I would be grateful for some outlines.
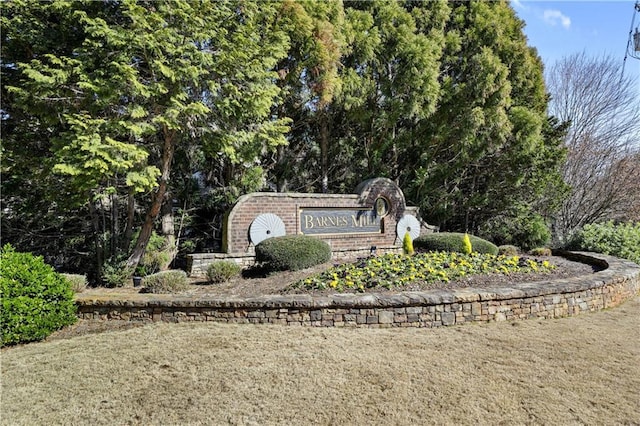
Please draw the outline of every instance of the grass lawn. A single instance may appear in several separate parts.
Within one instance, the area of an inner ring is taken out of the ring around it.
[[[105,424],[387,424],[630,424],[640,422],[640,296],[616,308],[570,318],[473,325],[435,329],[334,329],[215,324],[156,324],[137,328],[6,348],[1,351],[2,385],[0,425]]]

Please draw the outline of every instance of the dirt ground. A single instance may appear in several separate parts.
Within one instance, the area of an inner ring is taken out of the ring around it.
[[[531,320],[458,326],[433,329],[335,329],[207,323],[189,324],[152,324],[133,329],[112,330],[2,349],[0,414],[0,425],[210,425],[341,424],[360,425],[383,424],[406,425],[422,424],[463,425],[536,424],[570,425],[579,424],[624,425],[640,424],[640,296],[610,310],[553,320]]]
[[[191,284],[187,290],[177,294],[219,297],[249,297],[268,294],[299,293],[327,294],[335,291],[309,291],[287,288],[293,283],[309,276],[323,271],[332,266],[331,262],[299,271],[288,271],[269,274],[259,271],[255,271],[233,279],[225,283],[217,284],[209,284],[205,278],[191,278]],[[471,287],[482,288],[504,286],[516,282],[529,282],[589,274],[594,272],[593,267],[582,263],[571,261],[559,256],[539,257],[527,256],[532,259],[547,260],[557,268],[549,273],[527,274],[486,274],[469,276],[462,280],[448,282],[430,283],[425,284],[417,283],[410,286],[390,288],[392,289],[377,288],[368,290],[375,293],[424,290],[436,288],[454,288]],[[142,289],[131,287],[123,288],[90,288],[85,291],[84,295],[122,295],[139,293]]]

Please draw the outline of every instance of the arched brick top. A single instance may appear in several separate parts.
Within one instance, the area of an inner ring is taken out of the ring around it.
[[[356,192],[359,196],[359,200],[361,204],[366,205],[373,206],[376,200],[382,196],[390,203],[390,214],[397,220],[401,218],[405,211],[406,207],[406,203],[404,195],[402,191],[395,182],[390,179],[378,177],[367,180],[359,184],[356,189]]]

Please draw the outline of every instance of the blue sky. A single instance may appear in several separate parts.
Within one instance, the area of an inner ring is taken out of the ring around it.
[[[590,56],[610,55],[622,65],[626,50],[632,20],[635,16],[634,28],[640,26],[640,14],[634,10],[635,0],[589,1],[583,0],[563,1],[511,0],[511,4],[518,15],[526,24],[524,31],[528,38],[528,45],[537,48],[546,68],[550,68],[555,61],[571,54],[583,52]],[[624,73],[629,76],[640,77],[640,59],[627,57]]]

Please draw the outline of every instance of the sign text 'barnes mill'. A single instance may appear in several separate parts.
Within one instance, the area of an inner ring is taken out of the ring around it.
[[[381,219],[372,209],[317,209],[300,209],[300,228],[302,233],[307,235],[330,234],[369,233],[382,233]]]

